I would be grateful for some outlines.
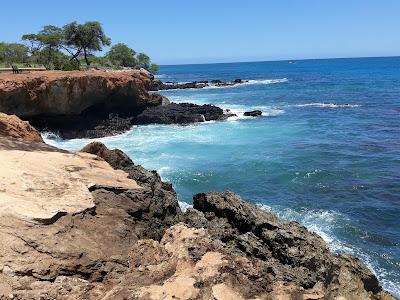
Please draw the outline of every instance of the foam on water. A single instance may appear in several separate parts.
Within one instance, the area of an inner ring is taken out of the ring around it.
[[[186,90],[202,90],[215,89],[219,89],[236,88],[245,85],[267,85],[274,84],[285,83],[289,81],[287,78],[281,78],[279,79],[266,79],[252,80],[248,80],[248,81],[233,85],[222,86],[214,85],[209,84],[202,88],[193,88],[183,89]],[[172,89],[168,90],[162,90],[162,92],[173,92],[178,90],[180,89]],[[191,83],[186,81],[187,82],[179,82],[179,84],[182,84]]]
[[[362,106],[358,104],[350,104],[346,103],[342,104],[334,103],[320,103],[316,102],[318,103],[309,103],[301,104],[287,105],[287,107],[308,107],[327,108],[356,108]]]

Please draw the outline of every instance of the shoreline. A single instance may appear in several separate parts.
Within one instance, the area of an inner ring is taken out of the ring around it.
[[[232,293],[235,297],[274,296],[279,294],[321,298],[344,296],[371,299],[392,299],[389,293],[383,291],[374,275],[355,257],[348,255],[333,255],[327,248],[322,238],[294,222],[283,222],[270,213],[261,211],[230,192],[202,193],[194,195],[194,207],[181,212],[173,185],[161,181],[160,175],[134,164],[126,154],[119,150],[110,150],[98,142],[86,146],[82,151],[98,156],[114,169],[124,171],[138,186],[129,181],[123,188],[117,183],[99,181],[89,186],[87,197],[92,197],[95,205],[76,211],[57,207],[55,216],[35,217],[29,222],[36,233],[24,247],[28,247],[33,243],[40,243],[46,252],[33,246],[33,253],[44,265],[28,263],[28,267],[35,269],[33,274],[11,258],[12,265],[2,272],[12,284],[7,283],[14,294],[14,285],[21,284],[19,276],[30,276],[29,285],[38,286],[49,295],[56,288],[72,284],[77,277],[81,282],[74,291],[79,296],[95,282],[92,292],[99,292],[109,284],[113,290],[124,291],[130,286],[135,289],[135,294],[144,299],[150,295],[156,298],[160,291],[169,295],[175,295],[184,274],[176,272],[160,285],[160,279],[150,284],[140,276],[164,278],[163,268],[171,262],[170,268],[176,269],[183,261],[192,283],[181,292],[189,291],[195,295],[211,292],[217,294],[221,289],[226,293]],[[83,260],[75,258],[74,241],[70,239],[68,226],[69,222],[78,223],[78,239],[87,235],[85,227],[95,232],[89,244],[82,243],[87,255]],[[35,147],[31,148],[32,142],[17,142],[13,138],[3,138],[3,144],[8,144],[17,151],[26,151],[27,159],[36,153]],[[121,222],[109,232],[112,238],[118,240],[120,244],[109,244],[98,230],[111,223],[112,218]],[[21,220],[18,214],[11,214],[5,220],[12,223],[17,236],[21,235],[26,219]],[[55,161],[55,167],[72,174],[83,167],[78,162],[76,167],[65,167]],[[150,108],[158,117],[167,105],[159,103]],[[213,276],[206,275],[196,266],[199,261],[206,267],[213,270]],[[100,247],[111,247],[102,254],[93,252],[92,243]],[[167,248],[169,243],[184,251],[177,256]],[[68,235],[60,238],[52,235],[55,228]],[[60,265],[46,274],[47,263]],[[118,260],[110,260],[108,251],[118,253]],[[42,170],[36,174],[27,169],[25,173],[32,173],[35,180],[40,178]],[[111,171],[103,170],[105,178],[115,177]],[[54,240],[64,245],[65,249],[54,247]],[[163,253],[161,261],[154,261],[156,253]],[[60,254],[68,256],[67,261],[57,261]],[[104,223],[97,223],[95,215],[101,216]],[[217,109],[216,119],[221,115],[221,108],[206,108]],[[54,253],[45,259],[41,257],[43,253]],[[52,148],[56,155],[67,155]],[[172,289],[166,287],[170,282],[175,283]],[[142,279],[137,282],[132,281],[132,276]],[[65,237],[73,245],[65,245]],[[13,258],[13,249],[6,248]],[[118,278],[120,284],[113,282],[112,278]],[[3,145],[2,152],[11,150]],[[36,222],[49,227],[37,227]],[[201,114],[205,120],[204,113],[196,113],[196,118]],[[224,261],[233,261],[232,266]],[[45,152],[51,150],[44,145]],[[15,159],[11,157],[11,163],[15,163]],[[48,236],[44,241],[40,236]],[[40,188],[33,184],[32,189]],[[231,269],[227,274],[224,268]],[[190,108],[200,109],[188,104]],[[159,266],[155,270],[150,266]],[[147,258],[143,253],[150,253]],[[100,264],[94,268],[93,263]],[[37,201],[45,201],[39,197]]]
[[[14,235],[40,244],[41,250],[28,250],[17,262],[10,258],[14,250],[6,246],[7,271],[2,276],[6,276],[8,292],[23,299],[34,292],[50,298],[55,290],[62,294],[71,292],[67,287],[80,278],[79,283],[72,289],[72,295],[79,298],[88,293],[111,293],[118,299],[121,292],[131,290],[140,299],[158,298],[160,288],[163,294],[189,299],[210,292],[216,295],[220,289],[239,298],[265,298],[283,295],[314,299],[331,298],[341,296],[369,299],[392,299],[389,293],[383,292],[376,278],[358,259],[349,255],[333,255],[328,249],[323,239],[296,222],[284,222],[229,192],[211,192],[195,194],[193,198],[193,207],[183,212],[179,206],[176,194],[171,184],[163,182],[158,174],[133,163],[127,155],[119,150],[111,150],[97,142],[92,143],[75,153],[62,151],[39,142],[24,140],[25,131],[21,129],[21,139],[2,137],[0,152],[25,150],[24,159],[33,162],[19,171],[27,175],[36,169],[32,159],[36,154],[37,148],[43,154],[50,150],[56,158],[73,154],[77,170],[86,174],[82,166],[84,153],[88,153],[90,159],[98,156],[99,163],[111,166],[113,170],[102,167],[101,177],[92,178],[88,196],[78,194],[93,199],[88,208],[77,206],[78,212],[71,208],[73,203],[67,200],[60,203],[52,201],[53,193],[48,193],[48,198],[38,197],[36,201],[44,201],[54,206],[43,218],[41,210],[24,209],[25,218],[10,210],[6,215],[7,228],[0,221],[0,237],[12,229]],[[53,160],[41,164],[40,168],[34,180],[45,183],[40,177],[50,174],[44,171],[50,162],[53,171],[73,175],[75,168],[70,163]],[[118,260],[128,259],[129,266],[107,258],[112,252],[120,254]],[[32,256],[39,263],[19,265],[20,259],[28,259],[25,255]],[[86,254],[81,258],[74,256],[74,243],[80,243],[80,250]],[[30,188],[25,195],[44,188],[35,184]],[[189,276],[191,282],[182,288],[182,276]],[[116,171],[127,180],[124,184],[113,175]],[[93,244],[96,248],[108,246],[93,257]],[[69,199],[69,190],[62,189],[58,192],[65,193],[64,199]],[[172,267],[174,271],[168,275],[164,274],[163,269]],[[104,239],[120,240],[112,246]],[[48,274],[41,271],[48,268],[48,263],[52,266]],[[29,222],[30,230],[25,229],[25,222]],[[54,247],[54,243],[61,243],[63,247]],[[148,276],[155,278],[155,282],[149,282]],[[25,289],[27,281],[33,289]],[[122,223],[125,233],[120,237]],[[64,163],[70,164],[67,170],[63,167]],[[65,178],[64,183],[69,185],[70,179]],[[15,164],[15,160],[10,156],[10,163]],[[93,258],[98,266],[93,269]],[[56,228],[60,235],[52,234]],[[11,198],[12,202],[24,201]],[[68,205],[68,210],[63,209],[62,205]],[[104,237],[102,230],[109,233]],[[72,241],[69,234],[76,236]],[[91,234],[87,236],[86,230],[90,230]],[[18,282],[20,289],[14,289]],[[70,221],[75,225],[70,228]],[[112,278],[119,278],[116,283]],[[160,258],[156,253],[162,253]]]

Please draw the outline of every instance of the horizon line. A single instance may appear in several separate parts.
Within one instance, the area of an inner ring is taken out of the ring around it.
[[[265,60],[243,61],[218,62],[214,62],[194,63],[188,63],[166,64],[159,64],[160,67],[165,66],[171,66],[192,65],[196,65],[217,64],[230,64],[251,63],[276,62],[282,62],[299,61],[320,60],[325,60],[346,59],[357,59],[378,58],[400,58],[400,55],[389,55],[387,56],[370,56],[338,57],[314,58],[289,59]]]

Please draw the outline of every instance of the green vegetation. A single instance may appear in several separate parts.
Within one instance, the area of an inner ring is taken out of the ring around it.
[[[111,39],[105,34],[101,24],[95,21],[79,24],[74,21],[62,27],[58,27],[53,25],[46,25],[37,33],[26,34],[21,37],[24,44],[20,43],[0,43],[0,67],[10,67],[13,65],[20,67],[31,67],[44,66],[48,69],[63,70],[80,70],[82,63],[89,67],[112,69],[127,68],[143,68],[157,72],[160,66],[151,63],[150,57],[144,53],[138,53],[123,43],[118,43],[112,46],[108,52],[103,56],[95,56],[96,52],[102,51],[104,46],[111,46]]]
[[[112,64],[121,66],[126,67],[132,67],[137,65],[137,59],[135,58],[136,52],[125,44],[121,43],[119,43],[113,46],[112,46],[110,50],[107,54],[107,58],[109,59]]]

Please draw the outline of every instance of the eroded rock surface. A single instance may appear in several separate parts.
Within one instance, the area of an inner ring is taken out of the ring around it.
[[[42,143],[43,140],[39,132],[28,123],[30,122],[23,121],[14,115],[8,115],[0,112],[0,136],[15,138],[22,140],[29,141],[38,142]]]

